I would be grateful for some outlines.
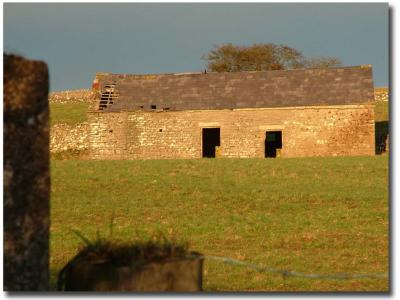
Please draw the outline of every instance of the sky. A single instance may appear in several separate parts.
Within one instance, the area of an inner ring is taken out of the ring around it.
[[[84,88],[90,88],[96,72],[127,73],[143,74],[150,73],[196,72],[204,70],[206,63],[201,57],[213,49],[214,45],[229,43],[240,45],[250,45],[256,43],[284,44],[299,50],[306,56],[332,56],[340,58],[345,66],[363,65],[372,64],[375,86],[387,86],[389,78],[389,12],[387,3],[311,3],[307,4],[295,3],[228,3],[224,4],[216,3],[121,3],[117,4],[95,3],[90,4],[76,3],[65,4],[51,3],[5,3],[3,13],[3,46],[5,52],[18,54],[28,58],[47,62],[50,73],[50,90],[54,91]]]

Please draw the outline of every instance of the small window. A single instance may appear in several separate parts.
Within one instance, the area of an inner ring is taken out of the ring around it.
[[[160,129],[159,128],[159,132],[162,132],[164,130]]]
[[[151,105],[151,109],[156,109],[156,105]]]
[[[165,108],[162,109],[166,111],[170,110],[170,108],[169,107],[165,107]]]

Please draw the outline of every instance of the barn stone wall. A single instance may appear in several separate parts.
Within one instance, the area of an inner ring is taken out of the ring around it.
[[[348,105],[344,106],[313,106],[290,108],[218,110],[135,112],[119,112],[111,113],[89,112],[89,139],[90,157],[97,159],[146,159],[169,158],[200,158],[202,154],[202,128],[219,127],[221,136],[220,157],[238,158],[251,157],[264,157],[265,131],[271,131],[282,130],[283,149],[281,153],[282,157],[366,155],[374,155],[375,148],[374,133],[374,116],[373,105]]]

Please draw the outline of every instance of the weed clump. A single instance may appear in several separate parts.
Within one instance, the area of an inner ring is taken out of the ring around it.
[[[176,244],[168,240],[153,239],[148,241],[122,242],[102,240],[98,240],[91,244],[86,246],[79,251],[77,255],[80,259],[83,259],[89,262],[93,262],[106,261],[111,263],[116,266],[123,266],[136,264],[140,265],[144,263],[152,262],[175,258],[181,258],[186,256],[188,252],[188,244]]]
[[[129,242],[102,238],[98,237],[95,241],[91,241],[75,230],[74,232],[87,244],[79,250],[76,256],[69,261],[59,273],[57,282],[58,290],[62,290],[65,283],[67,273],[74,267],[80,264],[109,264],[116,268],[123,267],[128,267],[132,270],[138,269],[144,265],[149,263],[160,262],[170,260],[185,258],[196,253],[189,251],[188,243],[174,240],[170,240],[164,236],[156,236],[146,240],[136,240]]]

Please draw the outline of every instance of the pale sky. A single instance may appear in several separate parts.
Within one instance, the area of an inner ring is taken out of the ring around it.
[[[201,59],[215,44],[230,43],[241,45],[250,45],[254,43],[266,43],[285,44],[301,51],[307,56],[334,56],[340,58],[348,66],[371,64],[373,68],[375,86],[387,86],[389,75],[388,63],[389,37],[388,5],[384,3],[338,3],[334,4],[316,3],[305,4],[297,3],[218,4],[214,3],[159,4],[129,3],[112,4],[98,3],[88,4],[72,3],[68,4],[46,3],[4,3],[4,51],[22,55],[28,58],[47,61],[50,72],[50,91],[83,88],[89,88],[96,72],[129,73],[143,74],[200,71],[205,68],[206,62]]]

